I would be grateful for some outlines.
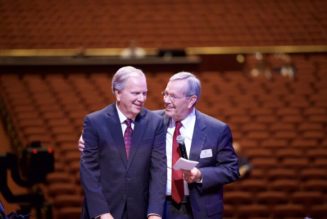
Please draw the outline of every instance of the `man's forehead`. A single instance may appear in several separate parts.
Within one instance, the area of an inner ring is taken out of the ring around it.
[[[166,89],[167,90],[185,90],[187,85],[185,80],[175,80],[177,81],[172,81],[168,82]]]

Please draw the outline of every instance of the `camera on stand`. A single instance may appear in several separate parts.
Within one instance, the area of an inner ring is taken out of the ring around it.
[[[33,142],[27,147],[23,150],[21,156],[20,160],[20,164],[23,176],[25,177],[30,184],[43,183],[46,181],[46,176],[50,173],[54,171],[54,152],[52,148],[48,148],[42,147],[41,142],[36,141]]]
[[[50,173],[54,171],[54,152],[52,148],[47,148],[43,147],[40,141],[34,141],[23,149],[18,155],[10,153],[4,155],[0,155],[0,191],[8,202],[19,204],[21,209],[19,211],[22,215],[16,218],[23,218],[27,219],[30,212],[33,208],[36,210],[36,218],[41,219],[42,217],[41,210],[45,208],[45,201],[43,193],[37,184],[46,182],[46,176]],[[14,195],[8,186],[7,173],[9,169],[13,180],[18,185],[29,189],[30,193],[24,194]],[[47,219],[52,217],[51,206],[48,205],[46,215]]]

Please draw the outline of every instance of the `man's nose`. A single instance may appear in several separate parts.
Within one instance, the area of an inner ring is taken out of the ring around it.
[[[138,96],[138,100],[142,102],[144,102],[146,99],[146,95],[142,94],[139,94]]]
[[[167,95],[168,96],[163,96],[163,102],[166,103],[171,103],[171,98]]]

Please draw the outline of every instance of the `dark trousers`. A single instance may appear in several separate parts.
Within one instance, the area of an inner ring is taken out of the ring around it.
[[[176,204],[171,198],[171,196],[167,196],[166,199],[164,209],[163,219],[193,219],[192,212],[189,200],[188,198],[184,198],[184,199],[181,204]]]

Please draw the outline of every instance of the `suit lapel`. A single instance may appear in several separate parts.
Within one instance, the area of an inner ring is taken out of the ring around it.
[[[109,131],[111,136],[114,143],[114,145],[116,145],[120,153],[120,156],[124,164],[127,165],[127,160],[125,148],[124,140],[123,136],[120,122],[115,104],[112,104],[108,110],[107,116],[108,114],[108,120],[107,122]]]
[[[163,121],[165,128],[165,130],[166,132],[169,126],[170,118],[164,114],[163,115],[164,121]]]
[[[197,110],[196,112],[196,120],[194,129],[190,153],[190,160],[196,160],[196,161],[200,160],[200,153],[204,145],[206,139],[206,135],[204,131],[206,127],[206,126],[203,121],[201,115]]]
[[[134,122],[134,128],[132,138],[132,144],[129,158],[127,162],[128,162],[128,166],[126,167],[130,168],[129,167],[133,161],[134,158],[136,153],[137,153],[139,143],[142,142],[142,138],[145,132],[146,123],[146,119],[142,117],[145,117],[146,112],[145,112],[143,108],[139,115],[138,114]]]

